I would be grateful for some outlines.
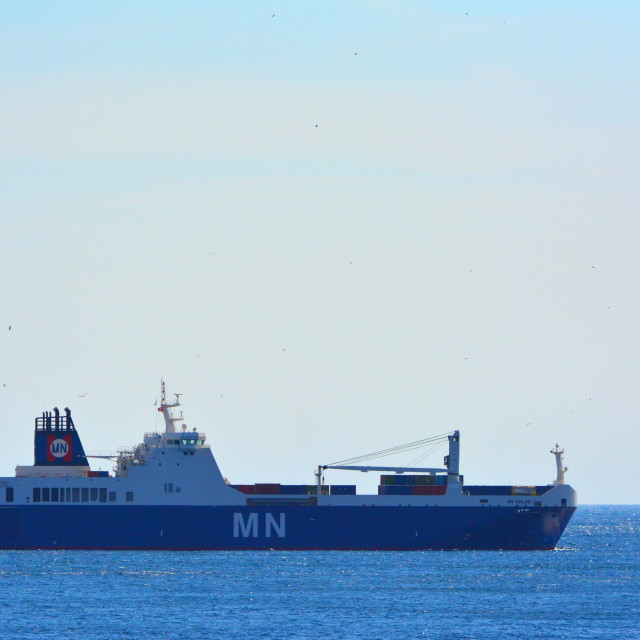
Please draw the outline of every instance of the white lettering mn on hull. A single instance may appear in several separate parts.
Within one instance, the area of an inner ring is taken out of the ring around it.
[[[246,538],[251,537],[257,538],[259,535],[259,524],[258,513],[253,513],[247,514],[246,521],[242,513],[233,513],[233,535],[235,538],[242,537]],[[272,537],[272,531],[280,538],[285,538],[285,513],[279,513],[279,520],[278,522],[272,513],[264,513],[264,537],[268,538]]]

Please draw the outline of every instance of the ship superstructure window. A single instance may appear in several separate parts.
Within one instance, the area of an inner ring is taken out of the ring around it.
[[[81,501],[84,503],[89,501],[89,492],[88,488],[84,487],[86,488],[81,488]]]
[[[71,502],[71,489],[67,487],[65,490],[66,494],[66,502]]]
[[[59,489],[57,488],[51,488],[51,494],[50,496],[51,502],[58,502],[59,500]]]
[[[99,500],[102,504],[107,502],[107,489],[105,488],[100,488],[99,491]]]
[[[91,489],[90,487],[90,498],[91,502],[96,502],[98,498],[98,490],[96,487],[92,487]]]
[[[164,483],[164,492],[167,493],[173,493],[174,489],[174,487],[173,483]]]
[[[116,502],[116,492],[114,491],[109,491],[109,502]]]
[[[126,502],[133,502],[133,492],[131,491],[127,491],[126,494]]]
[[[32,495],[33,502],[40,502],[41,496],[41,492],[40,488],[34,488],[33,491],[33,497]]]
[[[72,500],[75,504],[76,503],[80,501],[80,492],[79,488],[73,488],[72,491]]]
[[[49,502],[50,500],[50,490],[47,486],[47,488],[42,488],[42,501],[45,502]]]
[[[59,490],[60,494],[60,502],[65,502],[65,490],[66,489],[62,488]]]
[[[5,494],[5,501],[8,502],[13,502],[14,500],[14,491],[13,487],[6,487]]]

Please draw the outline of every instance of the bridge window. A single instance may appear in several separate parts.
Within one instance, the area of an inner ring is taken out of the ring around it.
[[[116,492],[114,491],[109,491],[109,502],[116,502]]]
[[[65,502],[65,490],[66,489],[62,488],[59,490],[60,494],[60,502]]]
[[[126,502],[133,502],[133,492],[131,491],[127,491],[126,494]]]
[[[48,487],[42,489],[42,501],[45,502],[49,502],[50,500],[50,491]]]
[[[65,490],[66,492],[66,502],[71,502],[71,489],[67,487]],[[76,502],[78,501],[76,500],[75,500]]]
[[[100,488],[99,493],[99,500],[102,504],[107,502],[107,489],[105,488]]]
[[[81,488],[81,500],[84,504],[85,503],[89,501],[89,493],[88,488],[84,487],[86,488]]]
[[[5,498],[6,502],[13,502],[14,500],[14,491],[13,487],[6,487],[6,489]]]
[[[33,502],[40,502],[41,495],[41,491],[40,488],[33,488]]]
[[[561,501],[561,506],[566,506],[567,504],[567,500],[566,498],[562,498]]]
[[[72,500],[75,504],[76,503],[80,501],[80,492],[79,488],[73,488],[72,491]]]
[[[59,500],[59,489],[57,488],[51,488],[51,497],[50,495],[51,502],[58,502]]]
[[[90,498],[91,502],[93,502],[97,501],[98,497],[98,489],[95,487],[91,487],[90,490]]]

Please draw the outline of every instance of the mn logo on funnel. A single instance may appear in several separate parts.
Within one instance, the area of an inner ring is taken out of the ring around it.
[[[72,454],[71,437],[69,436],[58,437],[54,436],[47,436],[47,460],[51,462],[59,461],[69,462],[72,458]]]

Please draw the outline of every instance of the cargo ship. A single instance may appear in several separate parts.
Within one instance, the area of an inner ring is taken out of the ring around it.
[[[290,485],[269,483],[230,484],[222,475],[204,433],[182,424],[182,413],[176,418],[181,393],[168,403],[163,383],[159,406],[164,418],[164,432],[146,433],[141,444],[113,455],[95,456],[114,460],[113,471],[92,471],[69,409],[48,411],[35,419],[34,465],[16,467],[16,476],[0,478],[0,549],[189,550],[391,550],[462,549],[549,550],[555,548],[577,505],[577,493],[564,481],[563,450],[555,446],[556,482],[539,486],[467,486],[459,472],[460,436],[459,430],[410,444],[416,445],[449,444],[442,468],[368,466],[354,463],[362,458],[317,466],[313,484]],[[377,495],[357,494],[356,485],[325,484],[325,474],[334,469],[381,473]]]

